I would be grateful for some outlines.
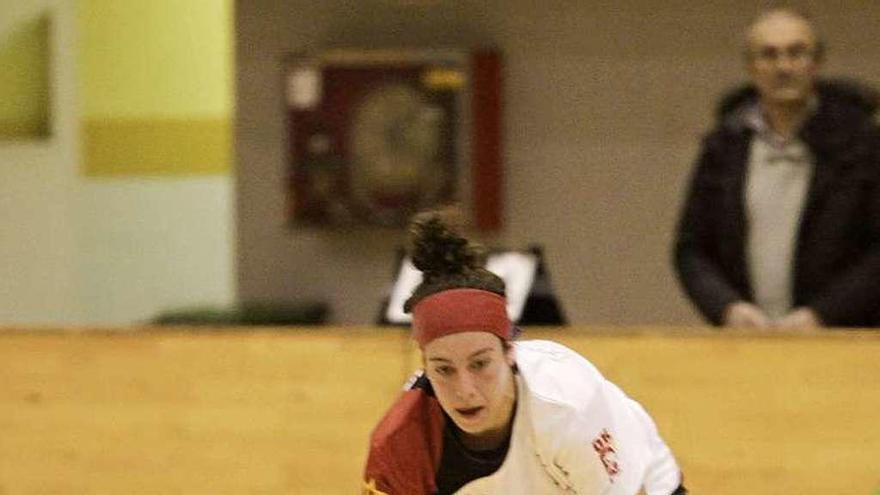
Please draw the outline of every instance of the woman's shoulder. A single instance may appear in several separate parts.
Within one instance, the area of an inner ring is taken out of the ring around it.
[[[437,401],[423,389],[414,385],[403,392],[388,411],[373,431],[371,435],[364,480],[371,487],[379,487],[382,492],[395,493],[430,493],[433,489],[435,468],[439,464],[442,451],[443,414]]]
[[[546,367],[545,371],[560,371],[564,369],[570,372],[592,375],[602,376],[595,366],[581,354],[562,344],[547,340],[523,340],[515,343],[517,365],[521,367],[532,368]]]
[[[518,341],[515,346],[517,367],[530,393],[540,400],[562,406],[566,405],[577,408],[583,407],[603,386],[605,379],[596,367],[582,355],[559,343],[543,340]]]
[[[420,439],[438,436],[438,427],[442,427],[442,413],[439,404],[431,391],[426,377],[421,373],[417,373],[408,382],[403,391],[388,410],[372,432],[371,440],[374,447],[385,448],[400,447],[401,439],[409,440],[411,436]]]

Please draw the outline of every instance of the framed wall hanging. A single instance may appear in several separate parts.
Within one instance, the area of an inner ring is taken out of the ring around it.
[[[378,50],[336,49],[290,57],[286,65],[286,96],[289,136],[288,217],[292,225],[328,226],[368,225],[402,227],[417,210],[454,202],[470,206],[477,228],[490,231],[501,227],[501,153],[500,56],[495,51],[427,50]]]

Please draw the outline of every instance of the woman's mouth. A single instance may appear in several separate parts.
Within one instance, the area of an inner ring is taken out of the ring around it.
[[[456,408],[456,412],[464,418],[467,419],[472,419],[476,417],[483,409],[482,405],[477,407],[467,408]]]

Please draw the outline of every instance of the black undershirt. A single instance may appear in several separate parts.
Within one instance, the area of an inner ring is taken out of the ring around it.
[[[463,445],[460,439],[464,433],[458,428],[447,414],[443,412],[444,420],[441,461],[435,479],[438,489],[435,495],[451,495],[470,481],[490,475],[499,469],[505,459],[509,446],[510,436],[498,448],[484,451],[476,451],[469,449]],[[426,376],[422,373],[412,385],[411,389],[422,389],[428,396],[435,397],[434,389]]]
[[[461,438],[462,432],[444,412],[445,425],[443,433],[443,451],[440,465],[435,480],[438,487],[437,495],[451,495],[472,480],[488,476],[498,470],[503,463],[509,448],[510,437],[508,436],[504,443],[495,449],[480,451],[469,449],[462,443]]]

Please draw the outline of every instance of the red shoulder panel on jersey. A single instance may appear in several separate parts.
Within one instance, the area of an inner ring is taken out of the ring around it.
[[[437,400],[421,388],[414,388],[403,392],[372,433],[364,480],[363,495],[431,495],[436,491],[435,476],[442,456],[442,431],[444,422],[442,410]]]

